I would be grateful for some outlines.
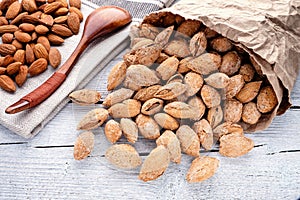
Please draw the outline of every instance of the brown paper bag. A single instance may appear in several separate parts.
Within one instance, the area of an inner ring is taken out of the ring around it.
[[[245,131],[256,131],[264,129],[268,127],[276,115],[283,114],[290,106],[290,95],[298,74],[300,65],[300,1],[288,0],[277,1],[273,0],[262,1],[256,0],[246,0],[242,1],[234,0],[227,1],[219,0],[183,0],[171,7],[151,14],[145,17],[142,23],[148,23],[160,26],[172,18],[175,20],[178,15],[187,19],[194,19],[199,20],[205,25],[231,40],[246,51],[257,62],[260,67],[262,72],[267,78],[274,89],[279,102],[277,107],[271,114],[265,115],[260,119],[259,123],[251,126],[243,124]]]

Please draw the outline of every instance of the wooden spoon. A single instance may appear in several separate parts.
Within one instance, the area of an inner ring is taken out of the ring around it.
[[[52,76],[41,85],[30,93],[23,97],[18,101],[6,109],[5,112],[9,114],[13,114],[33,107],[41,103],[55,92],[58,87],[62,84],[72,69],[78,58],[90,43],[90,42],[99,37],[110,33],[126,25],[131,22],[131,16],[128,11],[118,7],[114,6],[103,6],[95,10],[87,17],[82,37],[78,45],[67,61],[63,64],[59,70],[55,72]]]

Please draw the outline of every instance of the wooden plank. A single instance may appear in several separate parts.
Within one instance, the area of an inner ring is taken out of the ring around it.
[[[98,152],[94,151],[91,157],[83,161],[75,161],[72,156],[72,148],[47,148],[39,149],[21,146],[0,146],[1,155],[0,172],[1,181],[0,190],[0,197],[21,199],[28,198],[38,198],[49,199],[55,197],[62,199],[86,199],[90,198],[111,199],[116,199],[121,197],[124,199],[152,199],[153,197],[157,199],[233,199],[296,199],[299,194],[300,179],[299,178],[299,153],[290,153],[286,154],[282,153],[271,155],[263,155],[257,156],[257,152],[253,151],[249,154],[243,157],[236,159],[225,158],[215,153],[208,153],[209,156],[217,157],[220,161],[220,167],[214,177],[204,182],[196,184],[188,184],[185,180],[185,175],[192,158],[188,156],[184,156],[180,165],[171,164],[165,174],[156,181],[145,183],[137,179],[138,170],[126,171],[116,169],[107,163],[104,158],[98,155]]]

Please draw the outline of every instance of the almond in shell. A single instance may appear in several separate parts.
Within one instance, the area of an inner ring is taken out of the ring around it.
[[[203,100],[203,101],[208,108],[211,108],[220,105],[221,99],[220,95],[217,90],[210,86],[206,85],[204,85],[201,90],[201,93],[200,93]]]
[[[202,157],[199,157],[194,159],[187,173],[186,178],[189,183],[194,183],[203,181],[208,179],[213,176],[216,172],[219,166],[219,161],[218,159],[206,156]]]
[[[238,157],[246,154],[253,149],[254,145],[254,143],[251,139],[244,136],[233,134],[227,134],[229,135],[225,135],[220,138],[220,147],[219,151],[221,155],[228,157]]]
[[[183,84],[179,82],[173,82],[168,84],[167,84],[163,86],[155,93],[154,97],[166,100],[170,100],[175,98],[179,96],[185,92],[187,87]]]
[[[80,105],[89,105],[97,103],[100,99],[101,98],[101,94],[97,91],[88,89],[81,89],[83,90],[79,90],[72,92],[73,93],[69,94],[69,97],[72,101],[73,102]]]
[[[225,102],[224,113],[224,120],[230,122],[239,122],[241,118],[242,114],[243,104],[240,102],[236,100],[232,99],[233,100],[228,100]]]
[[[244,86],[236,96],[237,99],[242,103],[247,103],[251,101],[256,97],[259,92],[262,81],[257,81],[253,82],[250,82],[244,85]]]
[[[197,57],[190,61],[190,65],[188,65],[188,66],[191,70],[195,72],[203,75],[207,75],[213,72],[218,70],[221,65],[221,56],[217,54],[211,53],[205,53]]]
[[[185,93],[188,96],[192,96],[196,94],[202,87],[204,82],[202,76],[200,74],[193,72],[188,72],[184,77],[184,83],[187,87],[187,89]]]
[[[176,132],[176,136],[177,136],[180,142],[181,150],[188,155],[194,156],[197,157],[200,155],[200,143],[198,135],[195,133],[193,129],[186,125],[183,125],[179,127],[179,128]]]
[[[121,84],[124,80],[126,76],[127,65],[122,61],[122,62],[117,63],[111,70],[108,76],[107,85],[107,90],[109,90],[109,91],[114,89]]]
[[[173,75],[176,73],[179,64],[179,60],[175,57],[173,56],[168,58],[157,67],[156,70],[160,75],[162,80],[167,80]]]
[[[160,135],[160,129],[157,123],[149,116],[141,114],[139,114],[136,118],[136,123],[138,127],[140,133],[147,139],[157,139]]]
[[[143,103],[142,107],[141,108],[141,113],[145,114],[146,115],[154,115],[154,114],[159,112],[163,107],[164,102],[163,101],[163,100],[157,98],[154,98],[150,99]]]
[[[199,137],[200,143],[205,150],[211,150],[213,146],[214,143],[213,134],[212,128],[209,123],[206,119],[203,119],[199,121],[195,123],[194,122],[193,129]]]
[[[128,118],[122,118],[120,121],[120,125],[123,133],[127,140],[131,143],[135,143],[138,139],[138,128],[136,123],[132,120]]]
[[[181,152],[180,143],[177,137],[172,131],[168,130],[166,130],[156,141],[156,143],[158,146],[161,145],[165,146],[168,150],[170,155],[170,160],[173,162],[177,163],[177,164],[181,162]]]
[[[169,151],[164,146],[160,145],[151,151],[149,155],[147,157],[142,165],[139,175],[139,179],[140,179],[146,182],[152,180],[154,180],[161,176],[164,173],[168,166],[170,162],[170,160]]]
[[[121,137],[122,136],[122,132],[120,124],[116,121],[112,119],[110,120],[106,123],[104,131],[106,136],[107,140],[113,144],[117,142]]]
[[[105,157],[109,162],[117,167],[124,169],[133,169],[141,165],[142,164],[142,160],[135,148],[128,144],[116,144],[107,149],[107,150],[105,154]]]
[[[261,114],[257,108],[257,106],[254,102],[250,102],[246,104],[243,107],[242,116],[242,120],[245,122],[249,124],[256,124],[261,116]]]
[[[119,103],[127,99],[130,99],[132,96],[134,92],[135,91],[125,88],[121,88],[117,90],[116,90],[109,94],[107,96],[102,104],[107,107],[109,107],[117,103]]]
[[[168,114],[164,113],[158,113],[154,115],[154,119],[158,124],[161,127],[167,130],[174,130],[178,129],[179,125],[179,122],[174,118]]]
[[[141,105],[142,104],[138,101],[133,99],[127,99],[120,103],[115,104],[108,109],[110,116],[112,116],[114,118],[127,118],[134,117],[140,113]]]
[[[261,89],[257,97],[257,106],[258,110],[262,113],[266,113],[271,111],[275,108],[278,103],[277,97],[275,92],[272,87],[273,86],[266,86]]]
[[[77,160],[81,160],[85,158],[90,154],[94,147],[94,135],[92,132],[88,131],[88,132],[81,133],[77,138],[74,147],[74,158]]]
[[[91,130],[96,128],[102,125],[107,119],[109,114],[107,110],[103,108],[97,108],[90,111],[85,115],[83,117],[80,122],[79,122],[77,126],[77,130]]]
[[[131,66],[127,68],[126,77],[123,85],[130,89],[135,90],[135,91],[141,89],[141,87],[154,85],[159,83],[160,81],[155,72],[144,65],[131,65]]]
[[[155,93],[163,86],[160,85],[154,85],[152,86],[146,87],[139,90],[137,92],[134,96],[133,98],[135,99],[143,102],[148,100],[152,98],[154,98]]]

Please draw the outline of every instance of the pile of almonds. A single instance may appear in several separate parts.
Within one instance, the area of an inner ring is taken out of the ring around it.
[[[64,39],[78,33],[83,16],[80,10],[81,6],[81,0],[69,0],[69,5],[67,0],[23,0],[20,2],[16,0],[2,0],[0,4],[0,33],[2,37],[2,44],[0,44],[0,88],[8,92],[16,92],[16,84],[20,87],[24,84],[28,77],[32,77],[40,74],[46,70],[49,63],[53,68],[57,68],[61,62],[61,55],[58,49],[51,46],[63,45]]]
[[[201,146],[206,151],[211,150],[215,143],[219,142],[219,153],[224,156],[231,157],[237,157],[247,154],[254,146],[254,142],[245,136],[242,124],[254,125],[260,120],[262,116],[272,112],[278,103],[273,89],[255,61],[245,52],[240,48],[236,47],[231,41],[206,27],[198,21],[179,18],[173,24],[160,28],[146,23],[132,27],[132,42],[130,51],[124,55],[123,61],[113,67],[108,77],[107,89],[112,92],[106,97],[103,103],[104,108],[96,108],[87,113],[79,123],[77,129],[82,130],[89,130],[79,135],[74,148],[74,157],[79,160],[87,157],[93,148],[94,135],[90,130],[95,129],[105,123],[104,131],[108,141],[114,144],[107,151],[105,156],[109,162],[118,167],[129,169],[141,166],[139,178],[144,181],[154,180],[163,174],[170,162],[181,163],[181,153],[195,157],[186,176],[187,182],[199,182],[207,179],[215,173],[219,165],[219,161],[215,158],[200,155]],[[157,147],[153,149],[143,163],[138,153],[132,145],[128,144],[115,144],[123,135],[130,144],[136,143],[139,134],[147,139],[156,141]],[[101,96],[98,92],[86,89],[73,92],[69,96],[73,101],[82,105],[95,103],[99,101]]]

